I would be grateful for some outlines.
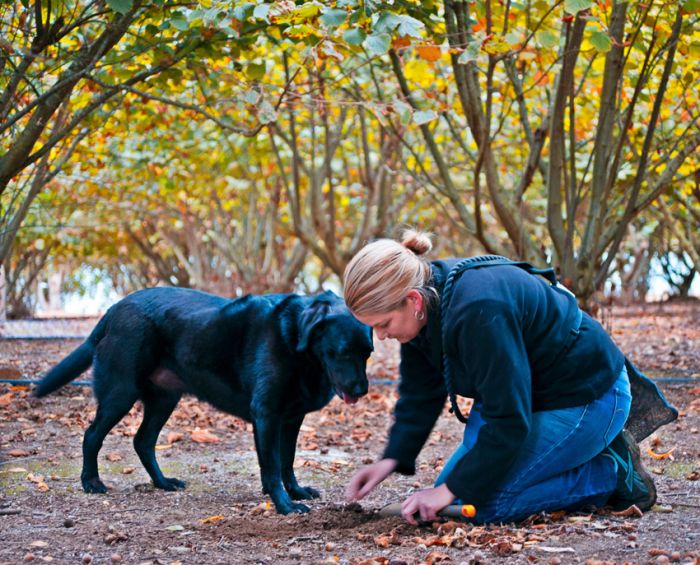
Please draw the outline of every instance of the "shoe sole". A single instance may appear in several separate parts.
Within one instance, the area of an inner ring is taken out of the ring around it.
[[[632,457],[634,471],[638,474],[647,490],[649,492],[649,496],[645,502],[636,503],[639,509],[644,511],[648,510],[655,504],[657,497],[656,489],[653,479],[646,470],[641,460],[641,453],[638,445],[631,433],[626,429],[622,431],[622,436],[629,451]]]

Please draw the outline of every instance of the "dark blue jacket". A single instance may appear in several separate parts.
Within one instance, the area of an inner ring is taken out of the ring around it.
[[[600,324],[584,313],[578,337],[569,339],[572,321],[570,296],[552,288],[548,282],[515,266],[491,266],[464,271],[456,281],[444,327],[446,352],[452,371],[456,393],[479,401],[485,423],[474,446],[448,476],[446,483],[451,492],[464,502],[478,506],[487,500],[504,479],[529,432],[533,412],[584,405],[602,396],[613,384],[623,367],[624,357]],[[442,373],[442,342],[439,306],[430,308],[427,324],[416,338],[401,347],[399,398],[395,408],[395,419],[384,456],[398,460],[397,472],[411,474],[415,472],[415,460],[445,404],[446,394]],[[456,260],[432,262],[433,286],[440,296],[445,278]]]

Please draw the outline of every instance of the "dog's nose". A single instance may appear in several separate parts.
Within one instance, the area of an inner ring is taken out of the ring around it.
[[[349,392],[353,396],[357,397],[364,396],[368,391],[368,383],[365,379],[365,381],[361,383],[357,383],[353,386]]]

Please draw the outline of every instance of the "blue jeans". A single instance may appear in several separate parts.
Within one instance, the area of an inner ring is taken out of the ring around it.
[[[621,432],[629,413],[631,402],[630,386],[627,372],[624,368],[611,389],[600,398],[584,406],[532,413],[531,430],[505,480],[493,494],[486,505],[477,509],[477,515],[472,521],[480,523],[518,521],[534,513],[543,511],[572,510],[588,505],[603,506],[616,487],[616,469],[612,460],[601,455],[601,451]],[[479,408],[476,403],[470,413],[463,441],[447,463],[434,484],[441,485],[455,465],[475,444],[479,430],[484,423]]]

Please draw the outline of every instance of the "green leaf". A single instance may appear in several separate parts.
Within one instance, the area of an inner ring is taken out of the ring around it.
[[[391,12],[382,12],[376,19],[372,26],[373,33],[391,33],[400,23],[400,17]]]
[[[402,100],[398,99],[395,99],[392,104],[395,112],[399,115],[401,122],[405,125],[409,123],[411,119],[412,115],[412,109],[410,105]]]
[[[233,17],[240,21],[244,21],[251,16],[256,5],[250,2],[246,2],[234,8],[233,13]]]
[[[264,124],[268,124],[276,121],[277,117],[277,113],[273,105],[267,100],[263,100],[260,104],[258,108],[258,115],[260,122]]]
[[[602,53],[606,53],[610,50],[612,46],[612,42],[610,38],[607,33],[600,31],[596,30],[590,32],[590,42],[598,52]]]
[[[592,0],[565,0],[564,5],[565,11],[571,14],[575,14],[581,11],[591,8],[593,3]]]
[[[270,5],[268,4],[258,4],[254,9],[252,15],[254,19],[263,20],[269,23],[268,13],[269,15]]]
[[[694,14],[700,11],[700,0],[686,0],[682,4],[682,12],[688,14]]]
[[[373,34],[367,37],[363,44],[365,48],[372,56],[380,56],[387,53],[391,44],[391,36],[387,33],[380,33],[378,34]]]
[[[307,2],[293,10],[292,14],[292,18],[294,22],[303,22],[311,19],[316,17],[319,13],[323,7],[321,3],[315,2]]]
[[[351,45],[360,45],[365,40],[366,34],[362,29],[358,28],[348,29],[344,34],[344,38],[345,42]]]
[[[325,7],[322,10],[322,14],[319,19],[324,26],[330,28],[338,27],[344,23],[348,15],[348,11]]]
[[[170,25],[174,28],[180,31],[187,31],[189,28],[189,24],[185,17],[179,12],[174,12],[171,17],[169,21]]]
[[[541,30],[536,33],[536,40],[542,47],[547,48],[552,48],[558,45],[558,39],[556,35],[552,32],[548,30]]]
[[[266,70],[266,66],[265,62],[257,64],[253,63],[248,64],[246,68],[246,75],[249,79],[254,80],[258,80],[263,78],[265,74]]]
[[[241,100],[248,104],[255,105],[261,100],[261,96],[259,92],[251,89],[244,92],[240,95]]]
[[[470,41],[467,45],[466,49],[461,53],[458,59],[458,64],[466,64],[473,61],[477,60],[480,50],[480,41]]]
[[[524,39],[520,32],[512,31],[505,36],[505,40],[509,46],[513,47],[520,44]]]
[[[128,12],[132,8],[133,4],[133,0],[107,0],[107,4],[108,4],[110,8],[119,13],[124,14]]]
[[[417,38],[421,38],[420,30],[425,27],[424,23],[416,19],[406,15],[399,16],[400,22],[397,31],[400,36],[408,36]]]
[[[418,111],[413,114],[413,120],[416,125],[422,125],[434,120],[438,118],[437,113],[433,110],[427,110],[423,111]]]

